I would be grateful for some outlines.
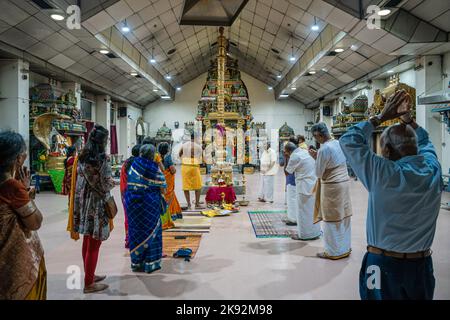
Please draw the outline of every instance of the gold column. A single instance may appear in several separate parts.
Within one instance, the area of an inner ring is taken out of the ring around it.
[[[225,125],[224,115],[225,111],[224,100],[224,85],[225,77],[226,57],[226,53],[227,41],[224,36],[224,27],[219,27],[218,47],[219,49],[217,63],[218,63],[217,68],[218,75],[217,86],[217,102],[219,118],[218,119],[218,123]]]

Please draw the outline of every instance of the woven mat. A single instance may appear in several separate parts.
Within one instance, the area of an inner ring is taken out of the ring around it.
[[[185,232],[173,233],[164,231],[162,235],[163,235],[163,252],[168,255],[168,258],[172,258],[174,253],[181,248],[188,248],[192,249],[192,258],[194,257],[199,247],[202,236],[202,233],[191,233]],[[186,239],[178,239],[181,237]]]
[[[283,221],[283,219],[286,219],[286,211],[247,211],[254,230],[255,234],[257,238],[289,238],[292,234],[296,234],[297,230],[297,226],[287,226]]]

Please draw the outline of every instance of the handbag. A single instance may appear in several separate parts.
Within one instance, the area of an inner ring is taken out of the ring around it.
[[[114,197],[111,195],[110,194],[105,202],[105,211],[109,219],[114,219],[117,214],[118,210]]]

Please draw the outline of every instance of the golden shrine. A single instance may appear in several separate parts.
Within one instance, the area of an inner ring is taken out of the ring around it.
[[[218,55],[215,61],[211,61],[207,77],[198,106],[197,115],[196,119],[202,123],[202,131],[205,143],[208,144],[214,141],[215,147],[216,157],[222,159],[226,157],[229,161],[230,158],[236,158],[238,149],[245,151],[245,163],[248,163],[248,139],[244,140],[240,135],[236,135],[236,130],[240,129],[244,132],[250,128],[252,119],[250,103],[247,89],[241,78],[237,59],[233,59],[226,53],[229,45],[227,40],[224,36],[224,27],[219,28],[218,47]],[[213,135],[205,136],[206,131],[213,132]],[[225,135],[230,140],[231,137],[233,144],[229,140],[227,146]],[[232,153],[231,157],[226,153]],[[208,129],[219,129],[212,131]]]

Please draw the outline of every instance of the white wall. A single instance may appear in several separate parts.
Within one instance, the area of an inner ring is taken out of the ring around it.
[[[245,73],[241,72],[242,79],[247,87],[253,115],[255,122],[266,122],[266,128],[271,129],[278,129],[286,122],[294,129],[296,134],[305,134],[304,128],[307,122],[312,120],[312,111],[304,109],[304,105],[292,99],[275,100],[273,91],[268,90],[268,86],[262,82],[252,77]],[[180,122],[180,128],[184,128],[184,123],[190,121],[194,121],[197,114],[197,108],[203,87],[206,81],[207,74],[205,73],[183,86],[181,90],[176,93],[175,101],[170,101],[158,100],[145,107],[144,114],[144,120],[150,124],[150,135],[155,136],[157,131],[165,121],[169,128],[174,129],[174,121]]]

